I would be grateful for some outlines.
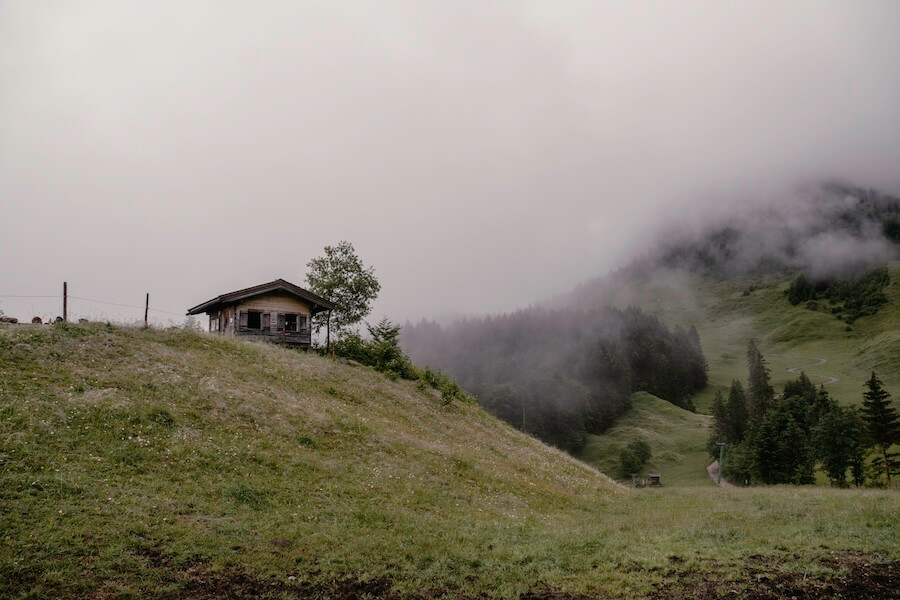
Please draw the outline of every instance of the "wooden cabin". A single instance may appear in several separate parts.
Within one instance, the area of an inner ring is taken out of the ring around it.
[[[282,279],[221,295],[188,310],[187,315],[207,314],[209,318],[209,332],[268,341],[307,349],[311,343],[311,317],[318,313],[333,310],[334,304],[328,300]]]

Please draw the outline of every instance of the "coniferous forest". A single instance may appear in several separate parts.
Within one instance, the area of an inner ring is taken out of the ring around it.
[[[804,373],[786,384],[782,392],[777,394],[770,384],[768,367],[755,342],[751,341],[747,349],[748,387],[746,393],[740,380],[734,380],[727,394],[717,392],[713,405],[714,425],[709,441],[709,452],[714,457],[719,456],[719,445],[724,444],[727,450],[722,473],[734,483],[791,484],[812,484],[815,480],[816,465],[820,466],[832,484],[841,487],[865,484],[890,485],[892,473],[898,470],[897,454],[891,452],[891,445],[900,442],[900,420],[881,381],[874,371],[865,386],[861,408],[842,406],[821,386],[816,387]]]
[[[484,409],[524,431],[565,450],[575,451],[583,446],[586,434],[602,432],[629,407],[629,394],[642,390],[693,411],[692,395],[707,384],[707,365],[696,329],[669,328],[657,318],[633,307],[623,310],[608,308],[589,310],[532,308],[503,315],[462,320],[446,328],[428,320],[402,329],[402,346],[417,364],[438,367],[456,379],[468,391],[476,395]]]

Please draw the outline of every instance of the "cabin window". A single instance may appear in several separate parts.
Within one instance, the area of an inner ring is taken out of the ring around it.
[[[262,313],[259,311],[248,311],[246,312],[241,312],[240,316],[241,320],[240,326],[247,329],[258,330],[261,328],[261,319]]]
[[[216,332],[220,330],[220,324],[219,315],[215,315],[210,317],[209,326],[209,332]]]
[[[285,314],[285,326],[284,324],[285,331],[296,332],[297,330],[298,318],[298,314]]]

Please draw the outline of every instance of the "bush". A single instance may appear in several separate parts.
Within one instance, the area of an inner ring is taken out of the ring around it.
[[[440,392],[445,405],[455,400],[467,403],[476,403],[475,398],[463,390],[455,380],[438,370],[416,368],[409,357],[404,353],[399,343],[400,326],[393,325],[386,317],[375,325],[369,325],[368,330],[372,340],[366,340],[355,332],[346,334],[334,344],[336,355],[358,362],[385,374],[391,380],[403,379],[417,381],[419,389],[426,389],[430,387]]]
[[[456,380],[446,375],[438,369],[432,369],[426,366],[424,370],[418,371],[419,378],[432,388],[438,390],[441,394],[442,398],[446,404],[454,400],[458,400],[465,403],[476,404],[475,398],[463,390]]]
[[[645,465],[652,455],[650,447],[648,443],[642,440],[634,440],[625,447],[621,449],[619,453],[620,465],[620,477],[626,478],[639,472]]]

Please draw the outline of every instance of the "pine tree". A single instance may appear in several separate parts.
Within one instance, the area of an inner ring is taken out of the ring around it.
[[[864,385],[869,389],[864,393],[862,416],[866,426],[866,430],[869,446],[874,448],[881,455],[875,460],[885,469],[886,483],[890,485],[892,471],[896,465],[895,454],[889,452],[891,445],[900,441],[900,422],[897,411],[890,403],[890,394],[882,388],[882,383],[873,371],[871,378]]]
[[[863,464],[863,424],[855,408],[840,407],[835,404],[832,409],[822,415],[815,433],[817,453],[824,469],[832,483],[841,487],[846,487],[846,473],[849,468],[853,468],[854,480],[858,480],[856,466]]]
[[[748,411],[751,422],[757,422],[762,419],[774,399],[774,390],[770,384],[769,371],[765,361],[754,340],[748,343],[747,356],[749,372],[748,385]]]
[[[805,420],[805,405],[800,397],[795,396],[777,401],[754,427],[747,441],[752,461],[753,477],[768,484],[786,483],[803,484],[813,483],[814,459],[813,444]]]
[[[747,398],[742,385],[739,380],[733,380],[727,401],[725,407],[725,441],[729,444],[736,444],[741,442],[744,438],[746,434],[748,426],[748,409]]]
[[[713,458],[719,455],[718,444],[725,441],[726,437],[727,423],[727,416],[725,402],[721,390],[717,390],[714,398],[712,407],[713,425],[711,434],[708,443],[708,450]]]
[[[818,424],[823,417],[825,415],[836,407],[837,407],[837,402],[831,399],[827,391],[825,390],[824,385],[820,385],[810,409],[810,419],[813,425]]]

